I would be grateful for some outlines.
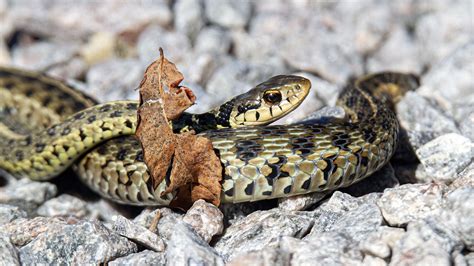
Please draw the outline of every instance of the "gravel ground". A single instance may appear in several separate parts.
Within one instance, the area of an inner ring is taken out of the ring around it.
[[[102,200],[73,178],[72,171],[51,182],[3,179],[0,183],[0,265],[37,264],[95,264],[107,262],[111,265],[225,265],[454,265],[474,265],[474,50],[473,1],[424,1],[398,0],[325,1],[297,0],[289,1],[175,0],[138,1],[16,1],[0,0],[0,64],[42,71],[63,79],[68,79],[99,100],[137,99],[137,88],[147,65],[158,56],[158,47],[163,47],[167,57],[176,63],[186,77],[185,83],[197,93],[198,102],[191,111],[202,112],[276,74],[297,73],[310,79],[314,89],[304,104],[278,123],[290,123],[312,115],[338,115],[337,108],[327,107],[315,113],[321,107],[334,105],[338,93],[348,78],[370,72],[386,70],[410,71],[422,75],[422,85],[417,91],[407,94],[397,107],[403,129],[402,144],[391,163],[364,181],[344,190],[328,194],[316,194],[283,200],[230,205],[217,208],[200,200],[186,213],[164,208],[131,208]],[[161,216],[156,229],[149,230],[158,211]]]

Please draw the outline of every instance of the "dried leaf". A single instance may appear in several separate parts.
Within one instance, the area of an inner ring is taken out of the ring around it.
[[[193,104],[196,98],[191,90],[186,87],[178,87],[183,78],[182,74],[177,70],[176,66],[165,58],[160,47],[160,58],[151,64],[147,69],[140,85],[140,106],[138,110],[138,124],[136,134],[141,143],[145,161],[150,171],[155,189],[164,179],[171,163],[170,183],[164,193],[178,192],[171,205],[187,209],[195,200],[204,199],[219,206],[220,201],[222,169],[218,156],[214,153],[211,141],[203,137],[198,137],[192,133],[174,134],[169,126],[169,121],[180,116],[184,110]],[[164,90],[163,83],[167,86],[168,90]]]

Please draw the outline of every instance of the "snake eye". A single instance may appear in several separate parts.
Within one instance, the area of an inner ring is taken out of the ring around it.
[[[278,91],[266,91],[263,96],[263,98],[266,103],[273,104],[281,102],[282,98],[282,96],[280,92]]]

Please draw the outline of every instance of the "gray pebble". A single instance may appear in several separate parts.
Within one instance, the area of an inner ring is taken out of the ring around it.
[[[174,23],[175,27],[178,31],[186,34],[189,38],[194,39],[205,24],[203,5],[202,1],[188,0],[178,0],[174,5],[174,10],[175,16]]]
[[[147,265],[165,265],[166,263],[165,252],[157,252],[149,250],[145,250],[140,252],[131,254],[123,257],[121,257],[109,262],[108,265],[115,266],[126,266]]]
[[[60,231],[67,225],[68,221],[62,218],[52,217],[37,217],[30,219],[20,218],[2,226],[1,231],[5,234],[9,236],[13,244],[17,246],[22,246],[27,244],[33,240],[39,235],[45,232],[56,232]]]
[[[5,204],[0,204],[0,225],[6,224],[16,219],[21,218],[25,218],[27,217],[27,213],[16,206],[9,205]]]
[[[224,225],[223,224],[223,214],[216,206],[201,199],[193,203],[192,207],[187,211],[183,218],[183,222],[189,224],[196,232],[200,236],[207,242],[209,243],[214,236],[222,234]]]
[[[225,55],[230,50],[232,42],[231,38],[228,32],[221,28],[216,26],[209,26],[200,31],[198,37],[197,35],[196,41],[194,47],[195,52],[200,53],[212,53],[220,55]]]
[[[205,11],[206,15],[210,22],[214,23],[223,27],[232,28],[244,28],[247,24],[250,18],[251,13],[252,9],[252,5],[250,1],[244,0],[236,2],[231,0],[205,0]]]
[[[30,45],[17,47],[13,50],[12,57],[12,63],[18,67],[28,69],[39,70],[43,70],[54,65],[64,63],[70,61],[79,52],[79,46],[75,43],[67,42],[48,42],[37,42]]]
[[[190,228],[190,226],[180,221],[175,224],[169,240],[166,252],[167,265],[224,265],[222,258],[217,254],[215,250],[208,245],[205,241]]]
[[[18,252],[14,245],[13,245],[8,237],[4,235],[0,234],[0,264],[5,265],[20,265],[19,257],[18,256]]]
[[[422,164],[427,174],[435,181],[443,181],[449,183],[456,179],[457,175],[472,162],[474,155],[474,143],[467,138],[455,133],[451,133],[439,137],[425,144],[415,151]]]
[[[284,250],[270,247],[267,247],[261,250],[248,252],[235,257],[225,265],[230,266],[237,266],[258,265],[273,265],[290,266],[291,257],[290,253]]]
[[[164,251],[165,247],[163,240],[159,238],[156,234],[150,231],[146,228],[142,226],[138,225],[134,223],[128,219],[122,216],[118,215],[113,217],[112,230],[120,235],[151,249],[154,251],[160,252]]]
[[[38,215],[51,217],[54,216],[74,216],[79,218],[84,217],[87,213],[86,202],[76,197],[67,194],[63,194],[59,196],[51,199],[42,204],[38,209],[37,212]]]
[[[381,210],[384,218],[389,225],[394,226],[402,226],[412,221],[426,217],[437,211],[441,208],[443,193],[447,188],[442,184],[407,184],[394,188],[390,188],[385,190],[382,196],[377,203]]]

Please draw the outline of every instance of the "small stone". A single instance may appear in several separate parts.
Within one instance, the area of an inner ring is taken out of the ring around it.
[[[397,115],[400,121],[401,125],[407,132],[410,143],[415,150],[424,144],[437,137],[447,133],[460,133],[453,118],[449,117],[436,103],[432,102],[416,93],[417,92],[408,92],[404,97],[397,105]]]
[[[105,61],[113,56],[117,41],[114,35],[109,32],[98,32],[93,35],[89,38],[88,43],[81,48],[80,53],[87,64],[92,65],[102,61]]]
[[[215,248],[225,260],[229,260],[242,253],[261,249],[269,245],[274,244],[277,239],[282,236],[289,236],[300,237],[310,230],[312,223],[312,219],[307,213],[301,212],[286,212],[276,209],[265,211],[258,211],[254,212],[240,220],[235,221],[231,226],[227,228],[225,232],[217,242]]]
[[[466,260],[467,266],[471,266],[474,265],[474,252],[472,252],[468,253],[468,254],[464,256],[465,260]]]
[[[461,44],[446,57],[433,66],[422,78],[422,84],[425,85],[418,90],[420,94],[435,100],[444,108],[448,110],[452,109],[455,103],[466,101],[466,96],[470,95],[474,86],[474,79],[472,74],[472,70],[474,67],[474,62],[470,58],[474,52],[474,41],[470,40],[469,42]],[[440,49],[436,49],[436,51],[440,51]]]
[[[189,38],[194,39],[198,34],[201,29],[205,23],[203,13],[204,13],[202,1],[188,0],[178,0],[174,5],[175,20],[174,21],[175,28],[179,31],[186,34]]]
[[[407,31],[405,26],[398,26],[389,33],[389,37],[385,40],[380,48],[374,54],[370,56],[367,63],[368,65],[369,72],[376,72],[389,70],[394,71],[409,72],[420,73],[422,69],[422,64],[418,59],[418,48],[416,43]],[[392,52],[395,50],[399,52],[396,53]]]
[[[455,189],[462,188],[470,188],[468,187],[474,188],[474,162],[467,166],[460,174],[459,172],[458,178],[453,181],[449,186],[450,191],[457,190]]]
[[[210,22],[214,23],[223,27],[232,28],[244,28],[247,24],[250,18],[252,10],[252,5],[250,1],[246,0],[235,2],[231,0],[205,0],[205,13]]]
[[[209,246],[205,241],[190,228],[190,226],[180,221],[175,224],[170,238],[166,252],[166,258],[168,265],[224,265],[224,262],[214,249]]]
[[[156,218],[157,214],[160,217],[157,224],[155,233],[167,240],[169,240],[175,229],[174,228],[177,223],[182,221],[182,215],[174,212],[168,208],[162,208],[156,209],[148,208],[143,210],[141,214],[136,217],[132,222],[136,224],[146,228],[150,228],[150,227]]]
[[[64,226],[59,230],[48,231],[39,235],[29,243],[20,249],[20,260],[26,265],[35,264],[97,264],[105,261],[109,261],[115,258],[124,256],[137,251],[137,246],[133,243],[113,232],[109,230],[98,222],[80,221],[79,223]]]
[[[420,227],[414,226],[410,223],[407,228],[407,232],[396,244],[393,248],[393,252],[390,265],[450,265],[450,255],[443,247],[441,243],[435,238],[425,235],[424,232],[420,232]]]
[[[213,237],[213,236],[222,234],[223,228],[223,214],[215,205],[208,203],[201,199],[193,203],[195,204],[187,211],[183,218],[183,221],[191,226],[196,232],[200,236],[207,242],[209,243]]]
[[[259,265],[273,265],[290,266],[291,257],[290,253],[284,250],[267,247],[261,250],[248,252],[235,257],[231,261],[226,264],[226,266],[238,266]]]
[[[184,33],[168,31],[157,25],[152,24],[145,29],[140,35],[136,45],[141,65],[145,66],[156,60],[160,56],[159,51],[159,47],[163,48],[164,54],[166,58],[176,64],[180,69],[180,63],[185,62],[185,58],[189,56],[191,50],[191,46],[189,38]],[[142,69],[142,77],[144,71]]]
[[[27,213],[16,206],[9,205],[5,204],[0,204],[0,225],[6,224],[10,222],[19,218],[25,218],[27,217]]]
[[[282,209],[284,211],[300,211],[305,210],[309,208],[315,204],[319,202],[324,198],[326,197],[329,192],[317,192],[313,193],[283,198],[280,198],[279,201],[278,208]]]
[[[88,219],[93,220],[100,220],[105,222],[112,223],[113,222],[112,218],[117,215],[120,215],[120,212],[112,205],[110,201],[102,199],[100,199],[100,200],[88,203],[86,206],[88,210],[87,209],[88,214],[89,212]]]
[[[398,240],[402,238],[405,233],[405,230],[401,228],[396,228],[385,226],[379,226],[376,231],[369,234],[367,238],[360,242],[359,247],[364,254],[368,254],[372,256],[380,258],[385,259],[389,258],[391,254],[391,248],[396,244]]]
[[[386,261],[378,257],[376,257],[369,255],[365,255],[363,261],[362,260],[362,265],[367,266],[383,266],[388,265]]]
[[[35,42],[30,45],[24,46],[20,46],[14,49],[12,55],[12,61],[15,66],[22,68],[36,70],[42,70],[54,65],[66,62],[72,59],[79,52],[79,47],[77,44],[68,42],[66,43],[59,42],[55,43],[51,42]]]
[[[128,219],[122,216],[118,215],[119,216],[114,216],[113,220],[112,229],[120,235],[151,249],[155,251],[160,252],[164,251],[165,247],[163,240],[159,238],[156,234],[150,231],[146,228],[136,224],[132,222]]]
[[[20,265],[20,262],[18,256],[18,252],[14,245],[10,241],[9,237],[0,234],[0,261],[2,265]]]
[[[383,218],[379,209],[375,203],[364,203],[355,208],[339,214],[339,215],[326,211],[322,211],[316,220],[315,225],[310,233],[303,238],[308,241],[318,241],[319,237],[326,232],[335,232],[343,234],[354,242],[359,242],[365,239],[383,223]],[[317,209],[314,213],[318,213]]]
[[[311,242],[290,237],[285,236],[280,238],[277,246],[284,251],[291,253],[291,260],[290,265],[314,265],[316,261],[320,265],[359,265],[362,260],[362,254],[357,250],[352,248],[353,244],[350,239],[343,234],[335,232],[328,232],[323,234],[318,238]]]
[[[127,256],[121,257],[109,262],[108,265],[113,266],[126,266],[147,265],[165,265],[166,263],[165,252],[158,252],[147,250],[145,250],[138,253],[133,253]]]
[[[87,213],[86,202],[76,197],[67,194],[63,194],[58,197],[53,198],[47,201],[42,205],[38,208],[37,213],[38,215],[50,217],[57,216],[74,216],[79,218],[84,217]]]
[[[93,66],[88,72],[86,76],[87,83],[90,90],[86,92],[102,102],[112,101],[115,100],[134,99],[138,98],[138,94],[135,89],[139,87],[140,82],[143,77],[143,67],[139,61],[134,59],[129,59],[123,60],[113,59]]]
[[[68,221],[62,218],[52,217],[36,217],[32,219],[24,219],[22,218],[14,220],[11,222],[2,226],[1,231],[9,236],[13,244],[17,246],[22,246],[29,243],[39,235],[45,232],[52,231],[60,231],[67,225]]]
[[[33,181],[27,178],[24,178],[19,180],[13,180],[6,186],[0,188],[0,203],[3,203],[17,206],[24,210],[28,213],[33,213],[39,205],[43,204],[47,200],[55,196],[57,192],[57,188],[54,184],[46,182],[39,182]]]
[[[461,2],[455,5],[447,1],[437,1],[431,5],[427,5],[426,12],[418,17],[414,30],[415,39],[418,40],[419,52],[417,57],[421,63],[428,65],[435,63],[447,56],[454,50],[472,39],[472,31],[470,31],[472,14],[472,5],[468,2]],[[444,87],[443,90],[450,90],[450,86],[443,86],[441,82],[438,85]],[[413,8],[417,9],[423,4],[418,2]],[[468,59],[469,55],[467,53],[464,60],[466,62],[473,61]],[[451,76],[454,80],[457,74],[455,70]],[[466,67],[465,73],[470,72]],[[439,76],[440,80],[444,80],[443,77]]]
[[[390,188],[385,190],[382,196],[377,203],[381,210],[384,218],[390,226],[404,226],[409,222],[429,216],[435,212],[439,211],[442,201],[443,193],[446,188],[443,184],[407,184],[394,188]]]
[[[231,47],[232,41],[229,35],[226,31],[219,27],[215,26],[210,26],[205,28],[200,31],[198,36],[197,36],[194,48],[195,52],[200,54],[205,53],[209,53],[221,55],[224,55],[228,53]]]
[[[425,144],[415,151],[427,174],[435,181],[441,181],[449,183],[455,180],[458,174],[469,165],[474,157],[474,143],[465,137],[455,133],[451,133],[439,137]]]
[[[451,192],[446,197],[446,202],[441,213],[437,217],[438,223],[445,225],[459,236],[470,251],[474,251],[474,188],[470,187],[471,188],[461,188]]]

